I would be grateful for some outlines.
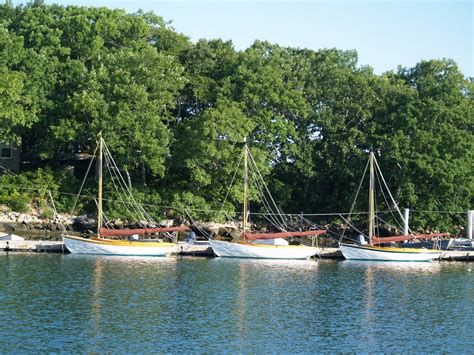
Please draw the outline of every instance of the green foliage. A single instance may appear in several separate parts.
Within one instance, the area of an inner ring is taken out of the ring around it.
[[[52,172],[48,170],[39,169],[34,172],[28,172],[17,175],[4,175],[0,176],[0,186],[2,187],[0,195],[0,204],[4,204],[14,211],[21,212],[26,212],[29,210],[29,206],[36,208],[40,207],[40,202],[43,207],[50,200],[48,191],[50,191],[54,194],[57,194],[58,189],[58,185],[55,184]]]
[[[258,41],[244,51],[236,51],[230,41],[204,40],[192,44],[185,35],[177,33],[163,18],[152,13],[129,14],[124,11],[104,8],[46,5],[39,1],[24,6],[0,5],[0,141],[21,143],[23,157],[30,159],[51,159],[94,151],[97,134],[101,131],[120,169],[129,171],[137,201],[147,206],[148,213],[156,220],[167,216],[185,218],[184,209],[192,210],[194,218],[218,220],[221,208],[233,216],[242,202],[240,160],[243,142],[246,137],[257,166],[280,207],[288,213],[348,211],[366,163],[369,147],[373,147],[388,183],[399,205],[414,210],[466,211],[474,206],[474,83],[463,76],[453,61],[448,59],[421,61],[412,68],[402,68],[379,75],[374,74],[371,68],[359,66],[356,51],[294,49]],[[35,193],[13,187],[1,193],[0,200],[19,209],[48,200],[50,190],[59,210],[70,211],[76,198],[61,192],[76,193],[79,183],[74,177],[58,169],[21,174],[17,179],[1,176],[0,181],[15,186],[34,185]],[[461,224],[459,215],[413,212],[412,228],[446,229]],[[113,196],[111,182],[106,182],[105,192],[111,195],[106,207],[109,218],[134,219],[118,196]],[[90,177],[84,191],[88,198],[79,200],[76,211],[95,212],[96,180]],[[261,208],[254,185],[249,193],[254,210]],[[356,204],[357,210],[366,210],[365,200]]]
[[[54,210],[52,208],[48,207],[46,208],[44,208],[41,212],[41,217],[45,219],[50,219],[54,217]]]

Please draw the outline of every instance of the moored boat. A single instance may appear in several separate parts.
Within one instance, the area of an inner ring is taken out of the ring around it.
[[[363,245],[340,243],[339,246],[344,258],[350,260],[362,260],[385,261],[431,261],[439,258],[441,252],[437,250],[421,248],[386,247],[371,245]]]
[[[300,244],[296,245],[292,245],[285,239],[297,237],[310,237],[315,238],[319,235],[327,232],[323,230],[292,231],[284,230],[274,233],[252,233],[247,231],[248,227],[248,207],[247,203],[248,193],[248,158],[250,153],[246,143],[244,145],[243,151],[244,161],[244,176],[243,180],[244,184],[243,189],[244,194],[243,205],[243,223],[242,232],[240,238],[237,242],[230,242],[211,239],[210,244],[215,254],[219,257],[251,258],[274,259],[306,259],[314,256],[321,250],[317,247]],[[260,184],[264,185],[263,180]],[[273,202],[273,198],[269,199]]]
[[[405,248],[397,246],[379,246],[385,244],[416,239],[429,239],[435,237],[442,237],[450,234],[447,233],[424,234],[420,235],[410,234],[399,236],[386,237],[384,238],[376,236],[375,190],[375,165],[380,175],[382,174],[375,159],[374,153],[370,151],[369,160],[369,172],[370,176],[369,185],[369,214],[368,243],[355,244],[339,243],[340,249],[345,259],[351,260],[396,261],[430,261],[441,258],[441,250],[436,249],[416,248]],[[401,216],[399,209],[386,185],[385,181],[382,176],[382,180],[399,215]]]
[[[63,236],[63,240],[66,247],[72,254],[89,254],[112,255],[147,256],[164,256],[176,252],[177,244],[174,242],[166,242],[155,239],[136,239],[132,238],[124,239],[117,239],[107,238],[102,234],[100,237],[86,238],[74,236]],[[146,234],[153,233],[175,233],[189,229],[186,227],[175,227],[173,228],[156,228],[148,229]],[[142,230],[135,230],[131,229],[125,230],[119,230],[111,229],[116,233],[121,232],[134,233],[129,235],[139,235]],[[127,235],[122,233],[121,236]]]
[[[291,245],[282,237],[299,236],[316,236],[326,232],[321,230],[314,230],[314,231],[279,233],[274,233],[282,236],[276,236],[268,234],[266,240],[261,234],[259,238],[251,241],[247,233],[245,239],[234,243],[216,240],[210,240],[210,243],[216,255],[220,257],[256,258],[275,259],[307,259],[316,255],[320,250],[320,248],[303,245]]]
[[[72,254],[88,254],[111,255],[136,256],[165,256],[177,251],[177,233],[190,229],[184,226],[170,227],[160,227],[133,229],[115,229],[103,227],[102,194],[102,159],[104,146],[105,144],[100,133],[99,138],[99,177],[97,223],[97,236],[91,238],[63,235],[63,240],[66,247]],[[147,236],[147,238],[140,238],[140,236]],[[114,171],[119,171],[116,166]]]

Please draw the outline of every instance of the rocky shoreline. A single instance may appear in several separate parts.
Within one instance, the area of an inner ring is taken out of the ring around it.
[[[59,214],[52,218],[43,218],[38,214],[2,211],[0,214],[0,232],[16,234],[30,240],[60,240],[62,234],[66,233],[70,235],[92,235],[96,233],[96,219],[87,215],[81,215],[77,216],[64,214]],[[213,237],[218,235],[229,240],[239,235],[238,226],[233,224],[203,223],[199,225],[199,230],[196,230],[197,234],[205,234]],[[117,220],[112,223],[116,228],[143,228],[143,224],[131,223]],[[161,226],[170,226],[187,224],[182,221],[164,220],[157,223]],[[150,225],[147,227],[156,227]]]
[[[54,218],[41,218],[40,216],[31,214],[16,212],[0,212],[0,232],[9,233],[13,233],[27,238],[28,239],[38,239],[34,237],[36,236],[42,239],[55,239],[56,236],[59,240],[60,235],[66,231],[73,234],[79,234],[82,232],[74,228],[76,216],[62,215],[58,215]]]

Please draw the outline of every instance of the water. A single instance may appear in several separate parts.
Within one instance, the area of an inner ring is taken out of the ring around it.
[[[0,353],[46,352],[181,352],[243,352],[247,353],[290,352],[471,352],[474,345],[474,265],[467,263],[382,263],[339,261],[268,261],[264,260],[143,258],[32,254],[0,254]]]

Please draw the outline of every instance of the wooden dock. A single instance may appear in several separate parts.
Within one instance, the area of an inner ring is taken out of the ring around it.
[[[448,251],[444,251],[442,255],[441,260],[446,261],[474,261],[474,252],[473,250],[469,251],[461,251],[452,250]]]
[[[60,253],[67,252],[62,241],[46,241],[28,240],[23,241],[0,241],[0,251],[9,252],[37,252]]]
[[[189,256],[210,257],[215,257],[214,251],[211,247],[208,242],[202,242],[198,241],[193,244],[182,243],[178,243],[178,247],[176,255],[183,256]]]

